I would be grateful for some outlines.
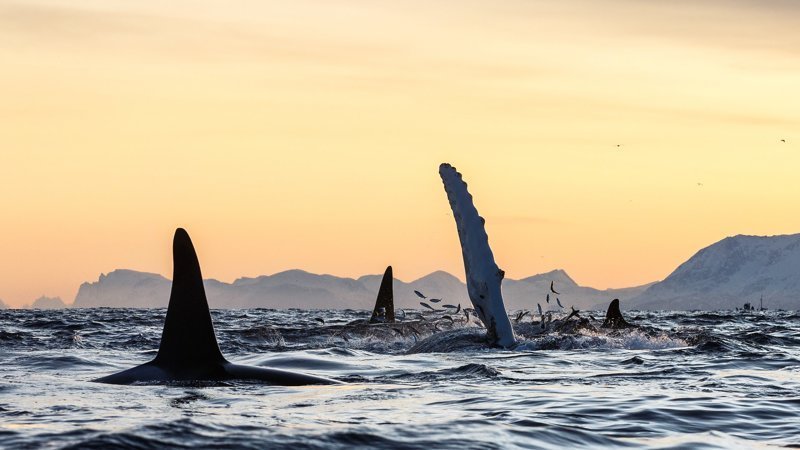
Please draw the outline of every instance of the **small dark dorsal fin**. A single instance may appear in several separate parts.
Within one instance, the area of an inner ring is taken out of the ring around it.
[[[605,320],[601,328],[611,328],[613,329],[626,328],[630,326],[625,320],[621,313],[619,303],[619,299],[614,299],[610,304],[608,308]]]
[[[395,316],[393,298],[393,278],[392,267],[388,266],[383,276],[373,312],[370,321],[371,323],[382,322],[392,323],[395,322]],[[383,309],[383,314],[381,314],[381,309]]]
[[[204,365],[225,362],[217,342],[204,289],[202,277],[196,253],[188,233],[183,228],[178,228],[175,233],[173,243],[173,255],[174,273],[170,298],[159,350],[154,362],[160,365],[176,368],[205,366]]]

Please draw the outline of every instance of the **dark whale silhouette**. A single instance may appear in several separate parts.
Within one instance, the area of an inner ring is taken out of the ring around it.
[[[388,266],[383,276],[378,293],[374,309],[369,323],[395,323],[395,315],[393,299],[393,274],[392,267]]]
[[[610,304],[607,310],[607,313],[603,324],[601,328],[619,329],[633,327],[633,325],[628,324],[625,320],[621,313],[619,305],[619,299],[614,299]]]
[[[180,227],[174,234],[173,247],[174,275],[169,303],[158,354],[152,361],[93,381],[113,384],[156,383],[175,381],[199,381],[254,380],[268,384],[289,386],[338,383],[337,381],[309,375],[274,369],[238,365],[228,362],[220,351],[215,334],[196,253],[188,233]]]

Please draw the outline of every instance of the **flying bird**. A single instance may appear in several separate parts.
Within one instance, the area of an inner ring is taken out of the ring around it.
[[[560,308],[564,308],[562,304],[560,303],[560,299],[558,298],[556,298],[556,301],[558,305]]]
[[[780,142],[785,143],[786,143],[786,140],[785,139],[781,139]]]
[[[554,281],[551,281],[550,289],[552,293],[554,293],[560,295],[560,293],[555,290],[554,287]]]
[[[549,294],[547,294],[546,299],[546,301],[549,305],[550,298]]]
[[[426,299],[427,297],[419,291],[415,290],[414,289],[414,293],[419,297],[423,299]]]
[[[433,311],[434,309],[433,307],[428,304],[424,302],[419,302],[422,306],[429,309]]]
[[[439,298],[431,298],[427,300],[431,301],[429,302],[437,303],[441,301],[441,299]]]
[[[458,308],[454,305],[448,304],[443,304],[442,307],[445,308],[451,309],[455,309]]]
[[[461,307],[460,302],[457,306],[456,315],[460,310],[461,312]]]
[[[538,311],[541,317],[542,315],[543,317],[543,311],[541,305],[537,303]]]

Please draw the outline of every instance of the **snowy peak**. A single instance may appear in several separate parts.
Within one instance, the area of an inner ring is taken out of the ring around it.
[[[757,300],[763,295],[767,306],[775,308],[794,309],[800,307],[800,233],[791,235],[767,236],[738,235],[726,238],[701,250],[681,265],[663,281],[655,284],[631,302],[631,306],[650,309],[730,309],[742,306],[745,302]]]

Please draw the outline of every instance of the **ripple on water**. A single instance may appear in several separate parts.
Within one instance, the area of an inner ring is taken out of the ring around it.
[[[280,388],[238,382],[155,386],[116,386],[88,383],[92,378],[149,360],[157,350],[165,310],[0,311],[0,448],[302,448],[315,449],[364,448],[554,448],[747,448],[764,444],[781,446],[798,445],[800,414],[800,322],[796,313],[771,312],[751,318],[728,312],[632,312],[628,318],[642,327],[638,330],[586,332],[576,334],[524,335],[525,341],[513,350],[486,349],[480,328],[458,329],[430,338],[430,332],[404,334],[376,327],[348,330],[346,324],[369,314],[363,311],[328,311],[214,310],[220,347],[233,362],[312,372],[352,383],[338,386]],[[439,353],[405,354],[418,340]]]

